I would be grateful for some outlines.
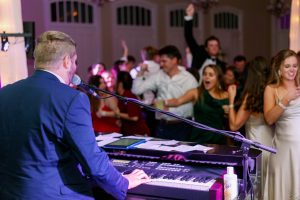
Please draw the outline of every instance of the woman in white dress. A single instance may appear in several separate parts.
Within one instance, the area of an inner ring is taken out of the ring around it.
[[[267,78],[269,70],[266,59],[262,57],[256,57],[247,65],[248,73],[244,90],[242,96],[242,104],[237,112],[233,109],[233,105],[236,94],[236,85],[230,85],[228,89],[229,97],[229,125],[231,130],[235,131],[241,128],[245,123],[246,131],[246,137],[251,140],[256,141],[263,144],[267,146],[272,146],[273,131],[270,126],[266,124],[263,114],[263,102],[264,98],[263,95],[265,87],[267,83]],[[261,174],[260,185],[261,187],[256,190],[257,192],[255,196],[260,199],[263,193],[264,189],[264,185],[267,165],[269,153],[263,150],[262,157]]]
[[[266,184],[269,187],[265,189],[264,199],[275,200],[295,200],[300,198],[300,161],[299,157],[300,153],[300,106],[299,67],[299,59],[294,51],[290,50],[282,50],[273,58],[271,66],[271,72],[269,81],[264,93],[264,114],[266,122],[270,125],[275,124],[275,134],[273,142],[274,148],[277,148],[277,154],[270,154],[269,164],[267,172]]]

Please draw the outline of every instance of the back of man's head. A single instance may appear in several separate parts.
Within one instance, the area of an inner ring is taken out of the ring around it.
[[[134,65],[136,61],[135,57],[131,55],[128,55],[127,57],[127,61],[128,63],[132,63]]]
[[[233,61],[235,62],[233,63],[237,62],[241,62],[242,61],[246,62],[246,57],[242,55],[238,55],[236,56],[235,56]]]
[[[38,69],[52,69],[56,67],[56,63],[57,63],[62,60],[65,56],[69,55],[71,57],[76,54],[76,44],[74,40],[68,35],[62,32],[56,31],[47,31],[40,35],[37,41],[37,44],[34,51],[35,64],[35,68]]]
[[[142,56],[142,59],[145,60],[154,60],[155,57],[158,53],[157,49],[151,46],[147,46],[143,48],[141,52]]]
[[[166,46],[160,49],[158,53],[160,56],[165,55],[170,58],[177,58],[179,62],[182,58],[182,57],[180,53],[180,52],[177,47],[172,45],[167,45],[169,46]]]
[[[123,71],[122,71],[118,73],[117,78],[117,83],[119,83],[117,84],[122,83],[124,89],[127,90],[131,90],[132,88],[133,80],[129,72]]]

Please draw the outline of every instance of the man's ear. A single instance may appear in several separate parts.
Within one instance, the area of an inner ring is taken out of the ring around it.
[[[179,59],[177,57],[174,57],[172,58],[171,59],[173,65],[178,65],[179,63]]]
[[[125,88],[123,86],[123,82],[120,82],[116,84],[118,89],[120,86],[121,88]]]
[[[70,56],[68,55],[66,55],[63,59],[63,67],[67,69],[69,69],[71,66],[72,65]]]

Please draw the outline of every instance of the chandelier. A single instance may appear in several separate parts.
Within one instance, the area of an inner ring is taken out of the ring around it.
[[[102,6],[106,3],[113,2],[116,0],[90,0],[91,2],[97,4],[98,6]]]
[[[219,0],[192,0],[192,3],[196,6],[204,10],[205,11],[207,11],[212,7],[218,4]]]
[[[290,4],[288,3],[284,0],[273,0],[272,2],[271,0],[267,7],[267,10],[273,15],[277,17],[279,17],[283,15],[284,15],[290,11]]]

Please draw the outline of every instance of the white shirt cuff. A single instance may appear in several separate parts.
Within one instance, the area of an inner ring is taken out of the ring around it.
[[[185,21],[189,21],[193,19],[193,16],[186,16],[184,17]]]
[[[127,62],[128,61],[126,56],[124,56],[119,59],[122,61],[123,61]]]

